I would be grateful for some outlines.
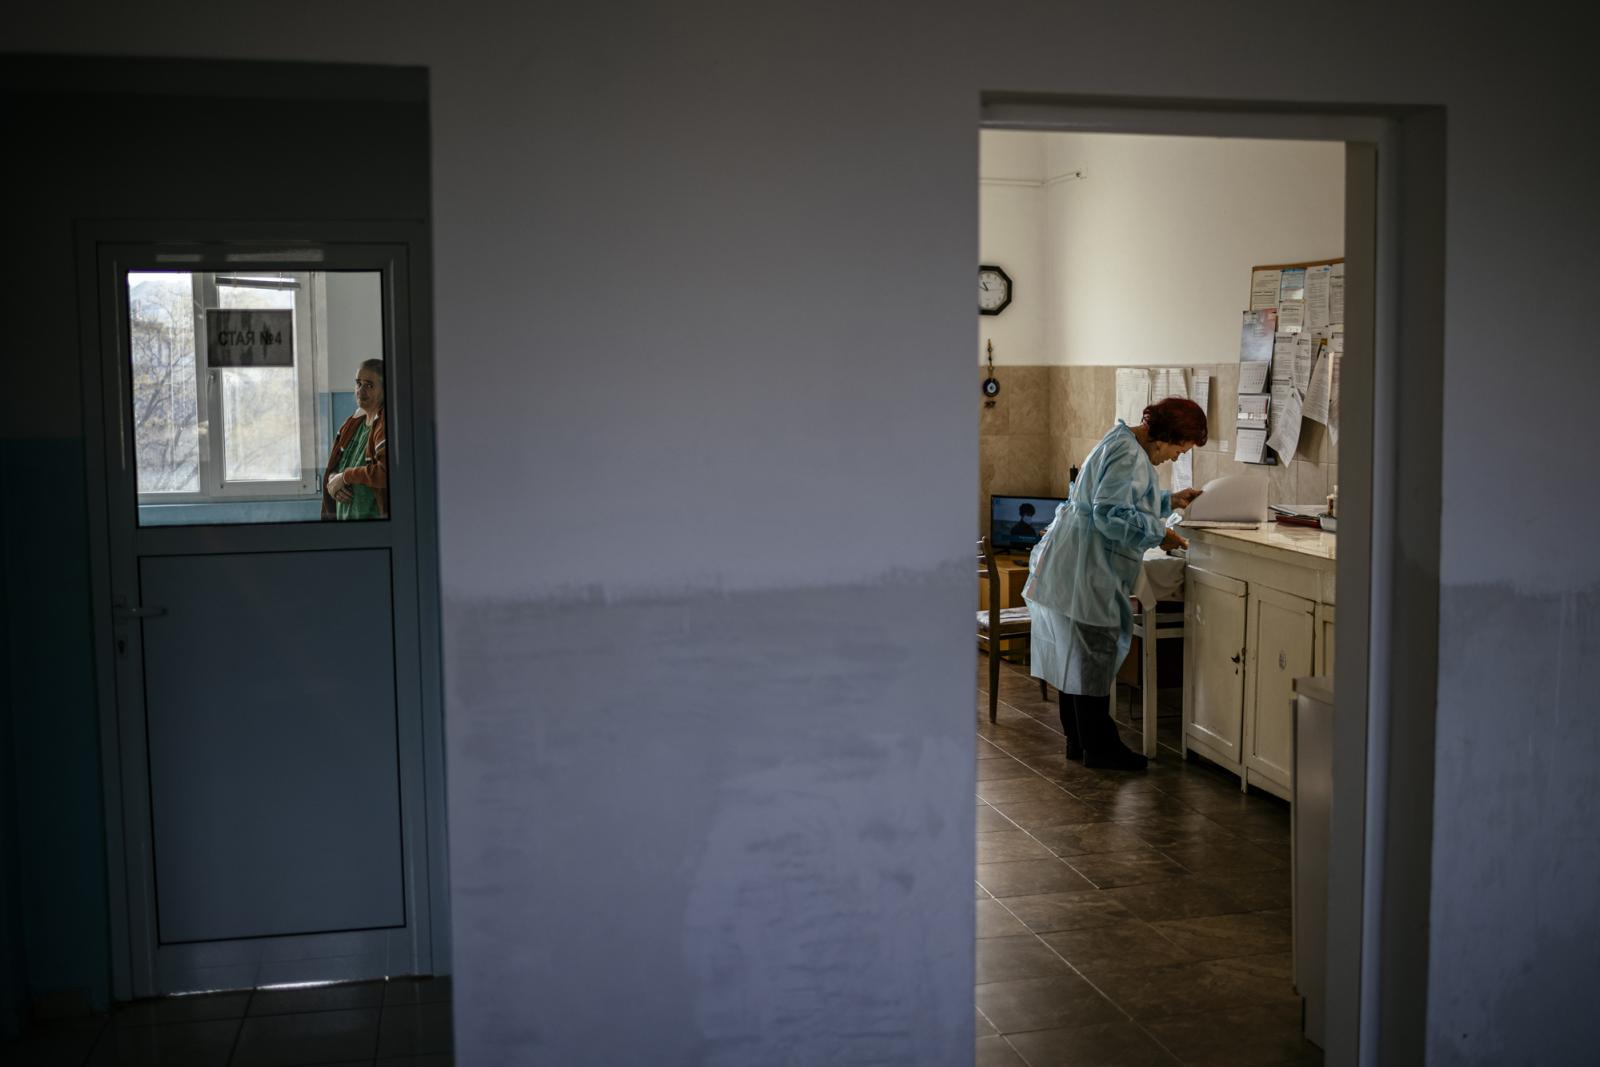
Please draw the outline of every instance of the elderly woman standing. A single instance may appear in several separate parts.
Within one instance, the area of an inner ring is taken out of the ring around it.
[[[384,411],[384,362],[379,359],[369,359],[360,364],[355,383],[355,396],[358,409],[343,425],[336,436],[325,473],[321,515],[322,519],[380,519],[388,517],[388,460]]]
[[[1144,409],[1142,424],[1131,428],[1119,420],[1088,456],[1066,502],[1059,506],[1054,520],[1033,551],[1029,578],[1022,592],[1032,619],[1031,673],[1058,688],[1060,717],[1070,759],[1082,758],[1084,766],[1142,770],[1147,759],[1124,745],[1110,717],[1110,700],[1116,672],[1130,649],[1132,624],[1131,593],[1147,549],[1186,547],[1186,541],[1164,523],[1174,509],[1186,507],[1200,492],[1191,488],[1174,494],[1159,489],[1156,467],[1207,441],[1206,415],[1196,402],[1170,397]]]

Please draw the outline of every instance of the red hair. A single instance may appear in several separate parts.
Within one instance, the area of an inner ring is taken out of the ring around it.
[[[1178,397],[1169,397],[1144,408],[1143,422],[1148,429],[1150,440],[1178,445],[1192,442],[1196,446],[1203,446],[1207,440],[1207,420],[1204,410],[1194,401]]]

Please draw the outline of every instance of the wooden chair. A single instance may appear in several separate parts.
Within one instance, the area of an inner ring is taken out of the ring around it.
[[[988,653],[989,693],[989,718],[991,723],[997,722],[999,668],[1001,652],[1004,642],[1031,637],[1031,620],[1027,607],[1002,608],[1000,600],[1000,580],[997,566],[986,537],[977,542],[978,566],[977,577],[988,580],[988,606],[976,612],[978,644]],[[1048,699],[1047,687],[1041,678],[1040,683],[1041,698]]]

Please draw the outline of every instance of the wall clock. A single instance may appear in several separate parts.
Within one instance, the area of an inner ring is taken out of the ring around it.
[[[992,265],[980,265],[978,273],[978,308],[981,315],[997,315],[1005,309],[1012,300],[1014,290],[1012,281],[1002,268]]]

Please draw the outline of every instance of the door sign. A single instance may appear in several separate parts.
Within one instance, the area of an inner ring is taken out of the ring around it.
[[[206,313],[207,359],[208,367],[294,367],[293,311],[289,309],[224,309],[208,308]]]

